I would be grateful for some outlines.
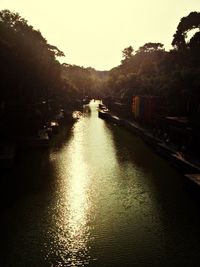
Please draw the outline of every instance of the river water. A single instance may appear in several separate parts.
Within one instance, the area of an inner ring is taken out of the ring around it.
[[[26,152],[12,174],[12,178],[15,183],[15,189],[18,193],[8,207],[2,211],[1,228],[2,236],[1,267],[45,267],[78,266],[126,267],[133,266],[200,266],[200,234],[199,199],[194,196],[184,178],[180,175],[164,160],[157,155],[138,138],[125,130],[98,118],[97,102],[90,102],[90,113],[87,109],[82,118],[74,124],[71,129],[61,131],[56,138],[49,154],[38,151]]]

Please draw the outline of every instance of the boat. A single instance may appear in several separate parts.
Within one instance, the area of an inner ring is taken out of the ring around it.
[[[79,111],[74,111],[72,114],[72,118],[75,120],[77,120],[81,118],[82,117],[82,113]]]

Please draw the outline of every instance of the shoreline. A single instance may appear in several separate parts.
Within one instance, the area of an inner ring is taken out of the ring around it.
[[[112,122],[121,127],[142,138],[143,141],[148,145],[158,154],[162,157],[168,160],[171,164],[174,167],[188,179],[188,178],[193,182],[199,186],[200,168],[200,166],[196,165],[190,158],[184,155],[179,151],[172,147],[171,147],[164,142],[160,139],[154,136],[151,132],[137,124],[128,120],[124,119],[121,118],[115,115],[108,111],[104,111],[100,109],[99,108],[98,114],[99,118]],[[196,180],[195,180],[193,175],[193,179],[190,179],[191,175],[191,174],[195,174]]]

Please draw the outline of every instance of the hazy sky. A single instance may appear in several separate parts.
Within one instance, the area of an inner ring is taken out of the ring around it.
[[[9,9],[13,11],[19,12],[21,16],[28,20],[29,24],[33,25],[35,29],[39,29],[50,44],[56,45],[61,50],[65,53],[66,57],[62,59],[62,62],[84,66],[90,66],[100,70],[107,70],[118,65],[122,57],[121,51],[127,46],[132,45],[135,50],[140,46],[148,42],[160,42],[164,44],[166,49],[170,48],[171,41],[181,17],[186,16],[192,11],[200,11],[200,0],[169,0],[165,1],[159,0],[59,0],[55,1],[39,0],[0,0],[0,9]]]

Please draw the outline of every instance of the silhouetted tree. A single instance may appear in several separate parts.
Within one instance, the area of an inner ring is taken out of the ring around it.
[[[199,49],[200,49],[200,31],[198,32],[196,32],[194,36],[190,39],[189,45],[190,49],[196,49],[194,50]]]
[[[132,46],[130,46],[126,48],[122,51],[122,56],[123,58],[122,63],[127,61],[131,59],[133,55],[134,50]]]
[[[159,51],[164,51],[164,45],[160,43],[154,43],[148,42],[150,43],[147,43],[142,46],[138,49],[137,53],[142,53],[140,52],[147,53]]]
[[[189,31],[193,29],[198,28],[200,29],[200,12],[191,12],[187,17],[183,17],[177,27],[177,30],[173,37],[172,45],[177,49],[180,50],[186,49],[187,47],[186,40],[187,34]]]

